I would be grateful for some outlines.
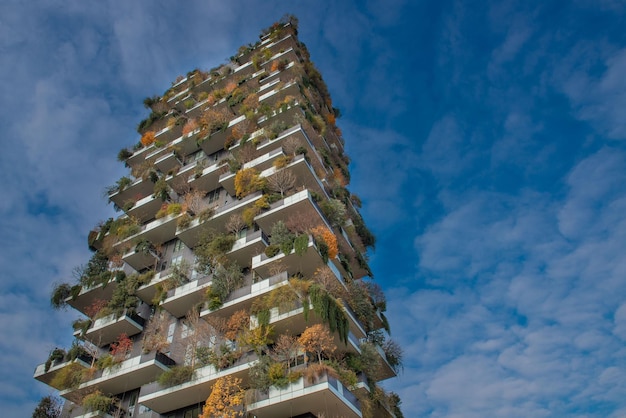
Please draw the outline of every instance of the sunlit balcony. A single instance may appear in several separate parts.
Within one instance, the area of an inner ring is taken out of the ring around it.
[[[220,308],[214,310],[206,309],[200,312],[201,318],[207,318],[217,316],[227,318],[237,311],[242,310],[249,311],[253,301],[260,297],[281,286],[287,285],[289,276],[287,272],[284,271],[269,278],[252,283],[252,275],[247,277],[243,286],[229,294]]]
[[[232,214],[240,214],[245,209],[251,206],[263,195],[260,191],[249,195],[240,200],[235,200],[215,209],[213,216],[207,219],[202,222],[199,218],[194,219],[187,228],[180,230],[176,233],[176,237],[180,239],[187,247],[192,248],[197,245],[201,232],[206,229],[217,231],[222,230],[225,223]]]
[[[142,226],[140,232],[125,239],[115,244],[123,246],[141,241],[148,241],[156,246],[164,243],[174,238],[177,224],[177,218],[182,215],[171,214],[152,221]]]
[[[200,143],[200,146],[207,155],[210,155],[225,148],[224,145],[229,132],[231,131],[233,126],[242,121],[246,119],[244,114],[229,121],[228,127],[224,130],[221,130],[213,133],[207,138]]]
[[[292,81],[285,84],[285,85],[280,88],[274,88],[264,93],[259,96],[259,103],[267,103],[273,106],[280,101],[285,99],[288,96],[297,97],[300,93],[298,82]],[[267,86],[268,84],[263,85]]]
[[[241,379],[244,386],[249,380],[248,370],[251,365],[255,363],[258,358],[254,351],[244,355],[230,367],[222,370],[216,370],[213,364],[196,369],[194,378],[190,381],[182,384],[167,388],[163,387],[156,382],[142,387],[138,401],[141,404],[161,414],[165,414],[169,412],[189,405],[196,404],[206,401],[211,392],[215,380],[221,377],[229,375]]]
[[[103,346],[115,341],[123,333],[130,337],[143,331],[145,320],[137,315],[126,313],[117,318],[113,315],[106,316],[95,320],[91,326],[85,333],[84,338],[89,341],[98,346]]]
[[[304,377],[282,389],[271,387],[267,393],[257,390],[249,390],[246,397],[252,401],[245,408],[250,415],[259,418],[288,417],[298,416],[311,413],[317,416],[353,418],[362,418],[359,401],[343,384],[333,377],[324,374],[312,382]]]
[[[60,396],[72,400],[82,393],[86,393],[92,390],[97,389],[105,393],[119,393],[138,388],[145,384],[153,381],[163,372],[167,370],[176,363],[166,355],[158,352],[152,352],[145,354],[141,354],[123,361],[119,364],[103,370],[96,371],[93,377],[75,389],[68,389],[60,392]]]
[[[320,210],[308,190],[304,190],[294,194],[272,204],[269,210],[260,214],[255,217],[255,222],[264,230],[271,231],[273,225],[278,221],[288,219],[293,215],[305,216],[310,219],[312,219],[318,224],[323,225],[332,230],[326,221]]]
[[[153,144],[147,147],[143,147],[138,150],[134,151],[132,155],[126,160],[126,164],[130,167],[134,167],[138,166],[145,161],[148,155],[156,149],[156,148]]]
[[[283,144],[288,140],[296,140],[299,144],[299,146],[303,146],[307,151],[307,156],[318,162],[314,165],[321,170],[325,170],[324,165],[314,146],[306,133],[300,124],[297,124],[282,132],[276,139],[267,139],[260,142],[257,146],[257,151],[262,152],[274,149],[278,146],[284,146]]]
[[[173,124],[175,125],[167,126],[155,133],[155,142],[159,142],[163,144],[168,144],[180,136],[183,128],[179,125]]]
[[[146,284],[139,287],[136,291],[136,295],[143,301],[148,304],[152,304],[152,302],[156,294],[157,289],[157,285],[164,282],[172,277],[172,267],[167,269],[156,273],[150,282]]]
[[[232,248],[225,256],[230,260],[237,263],[240,267],[250,267],[252,257],[262,253],[269,244],[269,240],[262,230],[257,231],[250,231],[243,237],[238,239],[234,244]]]
[[[311,192],[314,192],[322,196],[326,195],[324,187],[315,174],[313,169],[307,161],[304,155],[301,154],[294,157],[291,162],[284,167],[280,168],[277,168],[273,166],[266,169],[260,173],[260,177],[267,178],[271,183],[271,179],[279,175],[279,179],[284,179],[290,172],[295,180],[294,187],[303,189],[307,189]],[[280,180],[274,183],[280,184]]]
[[[191,281],[187,283],[169,291],[166,299],[161,302],[160,306],[169,312],[175,317],[179,318],[184,316],[199,303],[203,300],[206,289],[211,285],[211,277],[206,276]]]
[[[241,169],[246,169],[253,168],[259,172],[271,168],[274,162],[280,157],[284,157],[285,155],[282,149],[279,147],[252,160],[243,164]],[[236,195],[234,181],[236,173],[226,172],[219,177],[219,183],[232,196]]]
[[[289,254],[285,254],[281,251],[273,257],[268,257],[264,252],[252,258],[252,268],[257,275],[263,278],[271,276],[272,267],[275,263],[279,263],[285,267],[291,274],[300,273],[305,277],[312,277],[316,271],[326,265],[323,260],[311,236],[309,236],[308,247],[302,255],[297,255],[294,248]]]

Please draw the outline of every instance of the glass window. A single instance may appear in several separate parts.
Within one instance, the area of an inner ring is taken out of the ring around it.
[[[180,240],[176,240],[173,251],[175,253],[180,251],[185,247],[183,242]]]

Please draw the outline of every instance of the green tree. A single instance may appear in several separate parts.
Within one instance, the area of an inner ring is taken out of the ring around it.
[[[61,409],[62,405],[59,399],[51,396],[47,396],[42,398],[37,406],[33,412],[32,418],[59,418],[61,415]]]

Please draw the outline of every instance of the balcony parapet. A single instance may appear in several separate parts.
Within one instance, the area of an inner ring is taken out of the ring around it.
[[[206,276],[189,282],[170,290],[166,299],[161,302],[160,306],[172,314],[174,317],[179,318],[184,316],[196,305],[202,301],[207,288],[211,285],[212,280],[211,276]]]
[[[176,236],[189,248],[194,248],[198,243],[200,231],[205,228],[216,230],[221,230],[226,219],[233,214],[239,214],[245,209],[253,205],[256,201],[262,197],[262,192],[255,192],[240,200],[238,199],[218,207],[214,211],[213,216],[203,221],[197,217],[191,221],[188,227],[180,229],[176,232]]]
[[[196,369],[193,378],[188,382],[165,388],[156,382],[146,385],[142,387],[138,401],[141,404],[161,414],[165,414],[168,412],[190,405],[206,401],[210,393],[215,380],[221,377],[229,375],[242,379],[245,383],[249,381],[248,373],[249,367],[253,365],[259,359],[255,352],[249,352],[240,357],[231,367],[221,370],[217,370],[213,365],[209,365]]]
[[[251,414],[261,416],[280,416],[286,402],[288,402],[290,409],[289,413],[293,416],[309,413],[322,413],[328,416],[339,416],[349,418],[362,418],[361,408],[358,399],[338,380],[325,373],[311,382],[303,377],[282,390],[272,387],[266,393],[255,389],[249,390],[246,395],[246,399],[251,399],[252,403],[248,404],[246,409]]]
[[[97,346],[103,346],[114,342],[120,334],[124,333],[129,336],[133,336],[144,330],[145,319],[133,313],[125,313],[117,318],[114,314],[101,318],[96,319],[85,333],[84,338]],[[80,331],[76,331],[75,336],[80,336]]]
[[[218,314],[222,316],[228,316],[239,310],[245,309],[249,309],[255,299],[264,295],[276,288],[288,284],[288,272],[282,272],[269,278],[252,283],[252,277],[245,279],[249,283],[234,291],[223,301],[223,305],[219,308],[214,310],[208,309],[201,311],[200,316],[204,318]]]
[[[166,371],[176,363],[164,353],[152,352],[146,354],[142,354],[123,361],[119,364],[102,370],[97,370],[93,376],[87,381],[81,384],[75,389],[68,389],[60,392],[61,396],[67,399],[72,400],[78,395],[89,391],[96,388],[105,393],[119,393],[121,388],[126,391],[140,387],[145,384],[154,381],[162,372]]]

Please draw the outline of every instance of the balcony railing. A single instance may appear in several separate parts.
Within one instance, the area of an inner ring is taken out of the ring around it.
[[[251,232],[249,232],[246,236],[239,239],[235,242],[232,248],[226,255],[228,259],[235,262],[242,267],[250,267],[252,257],[263,252],[265,248],[269,245],[269,239],[262,230]]]
[[[78,394],[87,392],[91,389],[97,388],[104,393],[117,393],[134,389],[153,381],[163,372],[167,370],[176,363],[164,353],[152,352],[145,354],[141,354],[123,361],[119,364],[103,370],[97,370],[93,376],[87,381],[83,383],[76,389],[70,389],[62,391],[60,395],[71,400],[75,398]]]
[[[205,228],[216,230],[222,229],[226,219],[233,214],[239,214],[245,209],[253,205],[263,195],[260,191],[247,196],[240,200],[234,200],[226,204],[215,209],[213,216],[207,219],[202,222],[199,218],[194,219],[187,228],[177,231],[176,235],[187,247],[192,248],[197,245],[199,238],[199,231]]]
[[[141,332],[145,323],[143,318],[135,314],[126,313],[118,317],[111,315],[97,319],[93,323],[89,329],[85,333],[84,338],[96,345],[103,346],[115,341],[120,334],[124,333],[129,336],[135,335]]]
[[[225,369],[220,370],[216,370],[213,365],[209,365],[196,369],[192,380],[172,387],[165,388],[156,382],[146,385],[142,387],[138,401],[142,405],[162,414],[190,405],[206,401],[210,393],[215,380],[221,377],[229,375],[242,379],[244,386],[249,380],[248,371],[250,366],[256,362],[259,357],[253,352],[249,352],[241,357],[231,366]]]
[[[208,309],[204,310],[199,314],[204,318],[217,314],[226,317],[230,316],[236,311],[249,308],[255,299],[262,296],[276,288],[287,284],[289,276],[286,272],[282,272],[267,279],[252,283],[252,274],[245,279],[245,284],[241,288],[234,291],[225,299],[223,304],[219,309],[213,310]]]
[[[247,391],[246,398],[253,400],[246,408],[249,414],[261,416],[282,416],[285,404],[289,404],[289,415],[294,416],[310,413],[327,416],[335,416],[349,418],[361,418],[362,414],[359,401],[343,384],[336,379],[326,373],[311,382],[307,378],[302,378],[283,389],[270,388],[267,392],[254,389]]]
[[[179,318],[187,314],[188,311],[203,300],[206,290],[210,285],[212,280],[210,276],[206,276],[189,282],[169,291],[168,296],[164,301],[162,301],[160,306],[169,312],[175,317]]]
[[[56,375],[63,369],[73,364],[77,364],[86,369],[91,367],[92,359],[90,356],[84,355],[79,355],[75,360],[59,360],[52,362],[47,371],[45,363],[38,365],[35,370],[33,377],[37,380],[46,384],[50,385]]]

